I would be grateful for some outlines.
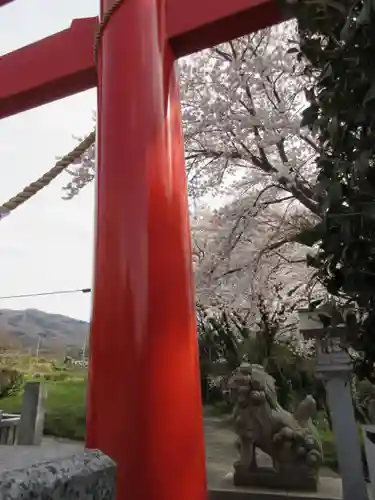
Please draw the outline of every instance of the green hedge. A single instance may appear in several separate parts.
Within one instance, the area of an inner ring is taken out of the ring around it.
[[[46,411],[45,426],[44,430],[46,434],[71,439],[83,440],[85,437],[85,391],[86,381],[83,379],[66,379],[68,380],[52,381],[50,380],[45,382],[47,392]],[[18,394],[0,401],[0,408],[6,411],[15,413],[20,412],[23,393],[23,390]]]

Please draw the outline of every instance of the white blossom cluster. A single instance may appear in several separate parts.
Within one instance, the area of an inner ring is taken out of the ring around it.
[[[225,307],[249,311],[251,318],[256,316],[254,297],[260,292],[271,295],[275,283],[283,283],[283,301],[309,300],[307,284],[311,282],[311,272],[305,265],[306,250],[291,243],[271,251],[264,251],[279,241],[289,241],[298,230],[312,223],[317,214],[314,186],[316,180],[315,157],[318,149],[313,136],[301,127],[301,116],[306,103],[303,90],[306,83],[302,63],[297,61],[295,54],[287,54],[291,41],[297,39],[295,23],[290,21],[185,58],[179,61],[182,114],[185,138],[185,153],[191,214],[193,259],[198,297],[201,302],[213,310]],[[92,147],[70,171],[71,181],[66,188],[67,198],[73,197],[95,177],[95,147]]]
[[[306,130],[301,130],[301,113],[305,105],[303,89],[306,79],[301,74],[302,67],[293,54],[288,56],[289,40],[296,37],[294,22],[290,22],[231,42],[186,58],[180,61],[180,73],[182,112],[185,136],[186,156],[190,195],[198,197],[205,196],[209,190],[221,193],[233,193],[233,189],[243,191],[272,182],[288,190],[297,183],[309,187],[315,178],[313,138],[309,136]]]

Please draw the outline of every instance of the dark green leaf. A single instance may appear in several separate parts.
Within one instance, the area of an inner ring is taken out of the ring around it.
[[[317,117],[317,107],[314,103],[307,108],[303,111],[301,123],[301,127],[308,126],[312,126]]]
[[[328,128],[329,129],[329,133],[333,141],[334,141],[338,138],[339,130],[339,123],[337,117],[333,117],[330,121]]]
[[[371,7],[370,3],[366,0],[365,0],[362,7],[361,11],[356,20],[356,24],[359,26],[366,24],[369,24],[370,20],[371,11]]]
[[[350,16],[349,15],[340,33],[340,39],[345,42],[348,41],[348,40],[351,35],[353,22]]]
[[[318,223],[317,225],[312,228],[305,229],[300,232],[296,237],[297,242],[310,247],[314,245],[315,243],[319,241],[324,233],[324,227],[322,223]]]
[[[367,92],[363,100],[363,106],[364,106],[374,99],[375,99],[375,82],[374,82]]]
[[[335,0],[331,0],[327,2],[327,4],[328,6],[337,10],[342,14],[346,16],[347,14],[347,10],[344,5],[343,5],[339,2],[333,1]]]
[[[322,74],[320,78],[322,80],[331,76],[332,76],[333,72],[332,70],[332,66],[329,62],[325,67]]]
[[[340,201],[342,197],[342,187],[340,183],[336,182],[332,184],[331,185],[328,191],[328,196],[330,205],[333,205]]]

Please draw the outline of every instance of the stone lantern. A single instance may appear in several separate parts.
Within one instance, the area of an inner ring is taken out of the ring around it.
[[[364,500],[368,498],[362,463],[361,452],[357,431],[350,384],[352,369],[351,359],[345,347],[346,324],[337,320],[334,325],[330,325],[328,333],[324,323],[324,317],[327,311],[323,308],[312,311],[305,309],[299,310],[300,330],[305,339],[314,339],[316,343],[316,359],[315,372],[324,382],[332,424],[343,488],[343,500]]]

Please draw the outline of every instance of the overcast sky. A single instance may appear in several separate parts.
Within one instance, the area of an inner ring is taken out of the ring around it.
[[[47,188],[0,222],[0,296],[90,287],[92,275],[93,257],[94,186],[87,187],[74,201],[62,201],[62,188],[69,178],[68,174],[63,174]],[[95,89],[0,121],[0,205],[29,183],[35,180],[55,163],[56,156],[66,154],[76,143],[72,136],[86,134],[92,130],[92,114],[96,104]],[[68,27],[72,18],[95,16],[98,11],[98,0],[16,0],[9,5],[0,9],[0,55],[4,54]],[[86,320],[90,318],[91,298],[89,293],[49,297],[0,300],[0,308],[22,309],[35,308]]]

